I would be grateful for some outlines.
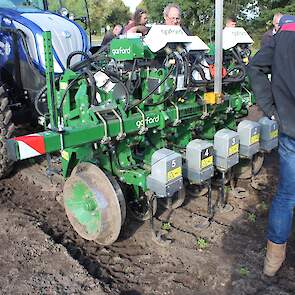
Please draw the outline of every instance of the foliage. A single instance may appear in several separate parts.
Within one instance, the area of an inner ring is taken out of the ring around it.
[[[91,22],[91,26],[93,30],[100,31],[100,29],[108,26],[112,27],[117,24],[125,25],[130,17],[130,12],[128,7],[124,4],[122,0],[107,0],[103,1],[97,0],[87,0],[90,17]],[[68,9],[77,18],[82,16],[86,16],[86,9],[84,0],[62,0],[62,5]],[[59,7],[58,0],[49,0],[50,6],[49,5],[50,10],[56,11]]]
[[[181,7],[182,11],[182,17],[183,25],[187,27],[191,30],[193,34],[196,34],[206,41],[208,41],[214,37],[214,11],[215,1],[211,0],[198,0],[200,1],[187,0],[185,1],[177,0],[173,1]],[[150,20],[153,22],[159,23],[163,22],[163,10],[166,5],[172,1],[166,0],[158,1],[148,0],[144,0],[143,5],[148,11]],[[242,17],[241,10],[248,4],[252,1],[244,0],[232,0],[224,2],[224,16],[238,16]]]
[[[290,14],[295,14],[295,5],[294,0],[229,0],[224,2],[224,18],[232,15],[237,17],[239,26],[245,27],[246,29],[256,42],[256,47],[259,46],[261,38],[264,32],[272,26],[272,20],[274,13],[279,12]],[[143,0],[141,6],[147,9],[149,16],[151,22],[159,23],[163,22],[163,8],[169,3],[174,2],[180,5],[182,12],[183,25],[189,28],[192,33],[197,35],[207,42],[214,39],[214,11],[215,1],[201,0],[196,1],[190,0],[183,1],[179,0],[172,1],[166,0],[152,1],[154,0]]]
[[[295,14],[295,5],[294,0],[229,0],[224,2],[224,19],[228,16],[233,15],[238,18],[238,25],[245,27],[248,32],[256,42],[255,47],[259,47],[260,41],[263,33],[271,27],[273,15],[277,12],[291,14]],[[151,23],[163,23],[163,11],[165,6],[169,3],[173,2],[178,3],[182,10],[183,25],[190,29],[192,33],[197,35],[202,38],[205,42],[211,42],[214,38],[214,12],[215,0],[188,0],[184,1],[178,0],[173,1],[169,0],[160,0],[156,1],[150,0],[143,0],[140,6],[148,11],[149,17]],[[97,31],[108,26],[112,27],[117,24],[125,25],[131,16],[129,9],[121,0],[107,0],[103,1],[97,0],[87,0],[90,16],[92,29]],[[86,12],[84,0],[62,0],[63,6],[68,8],[76,17],[86,16]],[[50,8],[55,11],[59,8],[59,0],[49,0]]]
[[[248,219],[251,223],[255,223],[256,221],[256,214],[254,213],[248,213]]]
[[[196,245],[198,249],[204,249],[208,247],[208,241],[206,239],[202,238],[198,238],[196,242]]]
[[[168,232],[168,230],[169,232],[171,228],[171,224],[168,222],[163,222],[161,228],[163,230]]]
[[[248,276],[250,273],[250,271],[245,267],[241,267],[239,270],[239,274],[244,277]]]

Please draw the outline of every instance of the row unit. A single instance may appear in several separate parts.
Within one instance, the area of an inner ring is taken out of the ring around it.
[[[147,187],[159,197],[171,197],[183,187],[183,176],[189,180],[192,184],[201,184],[213,177],[214,171],[214,167],[218,170],[222,172],[228,171],[230,168],[239,163],[239,158],[245,158],[252,159],[253,156],[260,151],[270,151],[278,146],[278,125],[276,121],[271,120],[266,117],[262,117],[257,123],[246,119],[238,124],[237,132],[227,129],[222,129],[217,132],[214,137],[214,142],[198,139],[193,140],[187,145],[186,150],[184,165],[182,165],[182,156],[178,153],[169,149],[165,148],[160,149],[152,154],[151,173],[147,179]]]

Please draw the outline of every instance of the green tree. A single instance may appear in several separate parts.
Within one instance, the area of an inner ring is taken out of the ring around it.
[[[119,24],[125,25],[130,17],[130,12],[128,7],[124,4],[122,0],[107,0],[103,1],[99,0],[87,0],[88,7],[89,11],[92,30],[100,31],[101,27],[105,28],[107,26],[113,27],[114,25]],[[62,6],[67,8],[77,19],[81,17],[86,16],[86,6],[84,0],[62,0]],[[49,9],[53,11],[57,11],[60,7],[59,0],[49,0]]]
[[[122,0],[107,0],[103,1],[97,0],[90,0],[90,16],[93,29],[100,30],[100,28],[108,26],[112,27],[117,24],[121,24],[125,25],[130,17],[130,12],[128,7],[124,4]]]
[[[183,25],[189,28],[192,33],[197,35],[206,41],[209,41],[214,34],[214,16],[215,0],[197,0],[199,1],[189,0],[184,1],[178,0],[174,1],[182,8],[182,13]],[[241,21],[246,18],[245,11],[246,8],[250,9],[254,2],[247,0],[230,0],[228,1],[224,1],[224,16],[236,15]],[[163,22],[163,10],[166,5],[172,1],[166,0],[157,1],[149,0],[144,0],[142,6],[148,10],[150,21],[159,23]]]
[[[272,23],[273,15],[279,12],[283,14],[291,14],[295,15],[295,5],[294,0],[257,0],[257,8],[258,14],[252,19],[248,20],[245,24],[248,29],[249,27],[249,32],[256,41],[256,44],[259,44],[263,33],[272,27]]]

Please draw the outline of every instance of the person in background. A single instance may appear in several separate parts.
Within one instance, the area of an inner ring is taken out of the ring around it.
[[[112,31],[108,31],[105,35],[101,44],[101,46],[103,46],[107,44],[113,39],[117,37],[121,34],[122,30],[122,26],[120,25],[115,25],[115,26]]]
[[[282,14],[280,13],[276,13],[273,18],[273,23],[272,21],[273,27],[274,28],[272,28],[266,32],[264,34],[261,41],[261,47],[262,47],[270,43],[270,41],[277,32],[279,28],[279,22],[282,16]]]
[[[226,18],[225,27],[228,28],[235,28],[237,23],[237,20],[235,16],[230,16]]]
[[[293,212],[295,205],[295,118],[295,74],[294,70],[295,66],[295,57],[294,53],[295,43],[295,17],[283,15],[280,21],[280,28],[275,35],[270,38],[269,42],[260,49],[253,58],[247,68],[250,81],[257,103],[266,115],[271,119],[275,119],[279,124],[280,129],[279,138],[279,181],[276,194],[272,201],[268,219],[267,240],[267,248],[263,271],[266,276],[274,276],[280,268],[286,257],[286,244],[292,230],[293,220]],[[271,74],[271,81],[270,81],[267,74]]]
[[[165,24],[166,25],[172,25],[181,26],[181,27],[187,35],[192,35],[190,31],[185,27],[181,25],[181,11],[180,6],[174,3],[170,3],[172,4],[168,4],[164,9],[163,13]]]
[[[148,30],[148,29],[146,26],[148,20],[148,16],[146,11],[142,9],[138,8],[135,12],[133,16],[131,21],[124,27],[123,34],[128,33],[142,33],[143,35],[147,34]]]

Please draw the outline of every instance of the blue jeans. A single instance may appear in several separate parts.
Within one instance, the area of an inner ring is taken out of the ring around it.
[[[279,182],[276,195],[273,199],[269,215],[269,220],[267,238],[271,241],[278,244],[283,244],[287,241],[292,229],[293,211],[295,204],[295,139],[292,138],[282,133],[279,137],[279,163],[280,165]]]

